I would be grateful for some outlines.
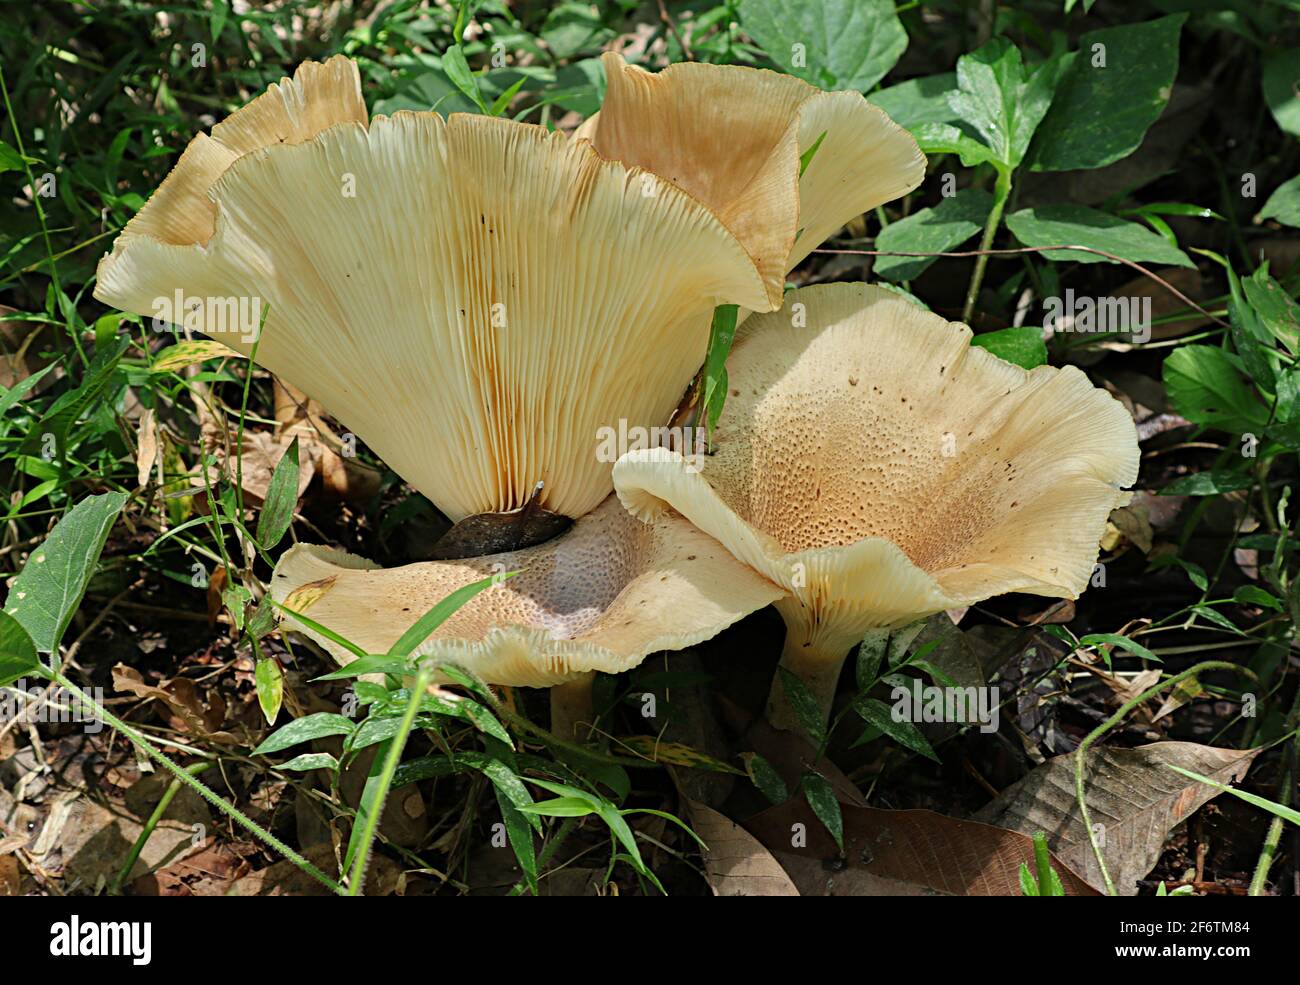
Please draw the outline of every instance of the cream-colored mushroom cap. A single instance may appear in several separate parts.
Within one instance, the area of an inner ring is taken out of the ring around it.
[[[736,560],[721,545],[670,512],[648,525],[633,519],[613,496],[559,538],[521,551],[446,562],[423,562],[385,570],[342,551],[304,544],[292,548],[279,560],[271,581],[272,597],[371,652],[384,654],[417,619],[454,590],[494,574],[522,572],[477,594],[441,625],[414,653],[459,664],[492,684],[545,687],[577,679],[596,670],[615,674],[632,668],[652,653],[695,645],[783,595],[782,590]],[[354,655],[286,615],[286,626],[304,631],[344,664]]]
[[[757,269],[738,240],[709,209],[664,179],[600,157],[588,143],[512,121],[479,116],[402,113],[366,122],[355,65],[336,58],[322,66],[308,65],[196,142],[100,265],[95,297],[126,310],[151,316],[177,293],[206,305],[185,322],[251,355],[252,337],[221,323],[235,310],[221,300],[245,298],[270,308],[255,359],[314,398],[451,518],[519,509],[544,482],[541,507],[576,518],[609,495],[611,463],[595,454],[602,427],[662,425],[704,359],[712,307],[723,302],[772,309]]]
[[[575,136],[589,138],[604,157],[642,167],[664,177],[709,206],[742,242],[761,269],[772,309],[779,305],[786,273],[848,220],[917,188],[924,176],[925,159],[912,137],[857,92],[825,92],[794,77],[766,70],[681,62],[654,74],[627,64],[617,52],[602,55],[608,89],[600,112],[580,126]],[[817,144],[817,148],[801,178],[799,157]]]
[[[1122,406],[1073,367],[1023,370],[969,344],[972,333],[878,287],[834,283],[790,292],[782,311],[753,317],[741,327],[728,363],[730,390],[716,433],[716,452],[694,471],[679,455],[661,448],[623,455],[613,471],[617,493],[630,512],[649,521],[671,507],[792,595],[778,604],[788,624],[787,648],[843,656],[869,629],[898,626],[936,612],[1011,591],[1070,598],[1084,590],[1092,573],[1107,517],[1138,473],[1136,429]]]

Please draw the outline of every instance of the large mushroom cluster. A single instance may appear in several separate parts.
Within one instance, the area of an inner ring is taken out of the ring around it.
[[[748,614],[775,602],[788,627],[781,665],[799,677],[828,711],[845,656],[865,634],[1010,591],[1072,598],[1086,587],[1106,518],[1137,474],[1136,434],[1121,406],[1074,368],[1021,370],[969,345],[971,333],[879,287],[839,283],[785,291],[785,275],[847,221],[919,186],[926,162],[912,138],[856,92],[824,92],[778,72],[693,63],[650,74],[608,53],[604,107],[571,136],[503,118],[427,112],[368,117],[355,64],[343,57],[305,65],[193,142],[99,265],[95,297],[126,311],[154,315],[158,298],[255,298],[267,313],[259,338],[222,331],[201,303],[186,323],[220,339],[312,397],[457,524],[441,559],[387,569],[339,551],[300,543],[283,554],[271,578],[271,595],[370,652],[383,652],[442,596],[497,571],[522,572],[474,596],[416,652],[465,666],[492,684],[553,688],[553,727],[564,733],[591,717],[588,686],[594,671],[625,672],[651,653],[699,644]],[[669,447],[631,448],[613,462],[601,436],[668,424],[704,360],[716,306],[737,304],[745,314],[727,365],[727,399],[707,456]],[[778,682],[769,714],[779,726],[799,728]],[[314,638],[342,662],[353,656],[326,637]]]

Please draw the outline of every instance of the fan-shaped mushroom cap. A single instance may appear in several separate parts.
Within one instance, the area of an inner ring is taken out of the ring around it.
[[[608,87],[601,111],[583,124],[575,136],[589,138],[603,157],[642,167],[671,181],[710,207],[741,241],[762,271],[772,309],[780,304],[785,274],[848,220],[916,188],[923,179],[925,159],[913,138],[857,92],[825,92],[789,75],[744,67],[681,62],[652,75],[611,52],[602,56]],[[802,178],[799,158],[821,139]]]
[[[415,653],[454,662],[494,684],[543,687],[575,680],[593,671],[616,673],[633,668],[651,653],[695,645],[782,595],[782,590],[737,561],[721,545],[673,514],[665,514],[648,526],[632,518],[612,496],[560,538],[521,551],[456,561],[417,563],[387,570],[339,550],[298,544],[279,560],[271,581],[272,597],[371,652],[385,653],[423,613],[455,589],[493,575],[519,570],[520,574],[480,592],[441,625]],[[287,625],[311,636],[343,664],[353,659],[352,653],[285,616]]]
[[[208,304],[185,321],[248,354],[255,350],[250,336],[221,330],[231,310],[221,299],[244,299],[270,306],[256,360],[318,401],[452,518],[518,509],[544,481],[544,508],[576,518],[598,505],[611,491],[610,462],[597,460],[598,432],[605,427],[662,425],[704,358],[712,308],[720,302],[771,308],[760,275],[739,242],[708,209],[660,177],[602,159],[589,145],[534,126],[478,116],[401,113],[366,124],[354,65],[344,59],[300,71],[192,145],[174,173],[100,263],[96,296],[125,310],[152,315],[177,292]]]
[[[1073,367],[1023,370],[969,345],[971,330],[933,315],[884,289],[858,284],[831,284],[789,292],[783,311],[753,317],[742,326],[727,365],[731,389],[716,433],[716,453],[694,468],[666,448],[629,452],[614,467],[616,492],[630,512],[648,521],[670,507],[727,547],[735,556],[791,592],[779,605],[789,627],[788,647],[841,657],[870,629],[898,626],[936,612],[1011,591],[1070,598],[1082,592],[1091,577],[1107,515],[1128,496],[1120,490],[1137,476],[1138,450],[1135,429],[1122,406]]]

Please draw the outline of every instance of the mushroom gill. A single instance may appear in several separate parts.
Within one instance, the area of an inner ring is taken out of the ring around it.
[[[790,593],[776,604],[788,625],[781,665],[802,679],[828,713],[845,655],[869,630],[897,627],[939,611],[1010,592],[1074,598],[1088,585],[1107,517],[1138,473],[1136,432],[1124,408],[1074,367],[1022,370],[970,345],[970,329],[946,321],[881,288],[858,284],[832,284],[791,291],[781,311],[752,317],[741,327],[727,366],[731,390],[716,432],[716,451],[699,469],[665,448],[624,454],[613,471],[617,496],[634,515],[651,521],[670,507]],[[800,729],[778,676],[768,708],[775,725]]]
[[[916,189],[924,177],[925,159],[912,136],[857,92],[825,92],[794,77],[766,70],[688,62],[672,65],[655,74],[627,64],[617,52],[602,55],[608,90],[600,111],[579,128],[574,136],[589,139],[603,157],[647,169],[683,189],[710,208],[739,239],[761,271],[768,294],[767,311],[780,305],[786,273],[850,219]],[[801,175],[801,155],[813,153]]]
[[[591,721],[590,683],[595,671],[617,673],[633,668],[651,653],[695,645],[782,596],[782,590],[739,562],[717,542],[668,511],[649,524],[637,521],[611,496],[559,538],[525,550],[456,561],[423,562],[385,569],[347,553],[313,545],[297,545],[281,556],[271,580],[271,597],[372,653],[385,653],[421,615],[454,590],[494,574],[521,573],[481,591],[453,614],[413,653],[461,666],[492,684],[552,688],[553,730],[567,739],[577,724]],[[286,614],[287,625],[308,635],[344,664],[355,658],[351,652]]]
[[[665,179],[600,157],[590,145],[535,126],[489,117],[404,112],[367,121],[355,64],[337,57],[322,65],[308,64],[190,145],[175,169],[99,264],[95,297],[129,312],[154,316],[175,297],[181,298],[186,326],[217,337],[313,397],[452,519],[519,510],[542,488],[538,507],[576,519],[594,508],[611,493],[611,464],[594,454],[600,429],[664,424],[704,358],[712,308],[721,302],[773,309],[759,271],[738,240],[709,209]],[[241,299],[267,316],[258,342],[254,324],[228,324]]]

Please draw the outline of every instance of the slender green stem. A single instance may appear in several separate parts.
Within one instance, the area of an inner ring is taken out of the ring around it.
[[[17,150],[23,161],[23,167],[31,189],[32,200],[38,219],[50,269],[50,277],[56,294],[55,303],[59,314],[63,315],[76,349],[84,365],[90,365],[83,348],[76,327],[63,309],[64,298],[48,224],[35,178],[26,154],[21,128],[12,107],[2,68],[0,66],[0,92],[3,96],[5,108],[13,130]]]
[[[1012,170],[999,167],[994,189],[994,200],[979,246],[980,251],[990,250],[999,227],[1002,214],[1012,189]],[[984,276],[988,258],[987,254],[981,252],[975,259],[975,263],[963,308],[962,321],[968,324],[972,318]]]
[[[1276,815],[1271,820],[1249,887],[1249,895],[1254,896],[1264,895],[1268,873],[1276,857],[1284,827],[1284,819]],[[1300,732],[1292,736],[1291,742],[1286,750],[1278,800],[1283,806],[1291,806],[1294,794],[1297,760],[1300,756]],[[1287,727],[1294,732],[1300,713],[1300,692],[1298,692],[1287,719]]]
[[[1236,672],[1257,681],[1256,675],[1240,665],[1224,661],[1205,661],[1169,678],[1136,696],[1124,704],[1108,719],[1087,736],[1077,749],[1075,763],[1075,781],[1076,797],[1082,821],[1103,879],[1107,894],[1111,896],[1117,895],[1114,884],[1109,874],[1101,848],[1091,824],[1085,797],[1085,769],[1087,752],[1096,740],[1122,721],[1129,712],[1165,689],[1204,672],[1212,670],[1226,670]]]
[[[210,804],[234,820],[302,870],[340,895],[344,894],[344,888],[299,854],[212,791],[163,754],[140,732],[112,714],[60,673],[45,670],[44,675],[77,697],[102,720],[127,737],[180,782],[194,790]]]
[[[360,896],[363,887],[370,850],[377,833],[378,826],[390,788],[408,738],[413,727],[420,703],[425,694],[432,675],[427,662],[420,665],[407,706],[397,732],[387,743],[387,752],[374,797],[364,818],[362,832],[348,877],[347,896]]]
[[[142,829],[121,867],[108,888],[109,895],[119,895],[123,884],[129,876],[144,847],[169,805],[181,788],[180,780],[173,779],[169,785]],[[185,768],[185,772],[194,776],[210,768],[213,764],[209,762],[201,762]]]

